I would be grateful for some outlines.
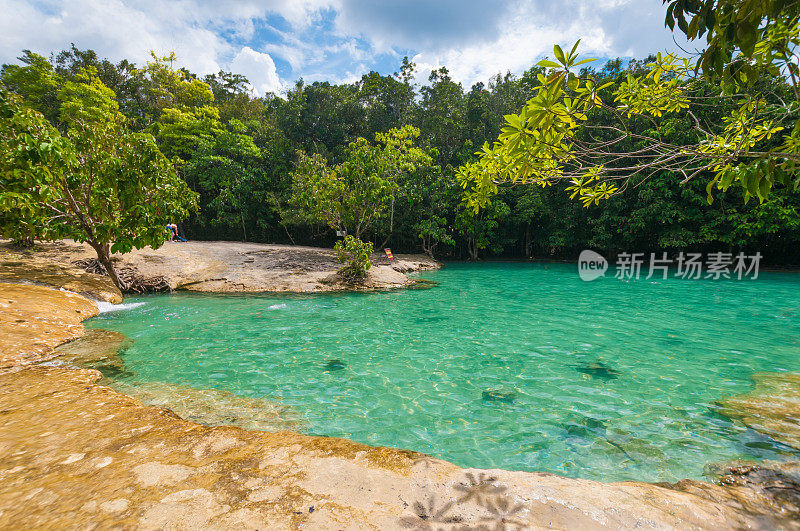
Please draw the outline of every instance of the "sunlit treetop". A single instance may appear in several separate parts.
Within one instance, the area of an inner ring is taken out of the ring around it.
[[[533,183],[545,186],[563,178],[569,181],[568,192],[586,205],[595,204],[623,190],[634,176],[646,178],[664,171],[680,175],[684,183],[699,176],[708,177],[708,202],[713,201],[713,188],[725,190],[736,182],[742,186],[745,202],[756,196],[762,202],[776,185],[788,185],[796,189],[800,183],[795,171],[800,155],[799,101],[796,71],[798,34],[798,25],[786,26],[779,21],[758,31],[756,44],[730,56],[741,65],[735,70],[708,70],[692,60],[672,54],[658,54],[641,75],[630,73],[621,83],[600,85],[591,72],[576,69],[592,59],[578,59],[578,42],[568,52],[554,46],[555,61],[547,60],[538,63],[549,70],[538,76],[539,86],[519,114],[507,114],[501,134],[493,144],[485,144],[477,154],[479,159],[460,168],[457,176],[466,193],[464,202],[476,212],[486,205],[502,183]],[[658,128],[669,115],[690,116],[698,142],[675,144],[664,139]],[[732,110],[717,121],[699,120],[691,109],[711,105]],[[628,127],[632,119],[651,120],[653,126],[644,132]],[[592,113],[604,113],[609,119],[594,121],[589,119]]]

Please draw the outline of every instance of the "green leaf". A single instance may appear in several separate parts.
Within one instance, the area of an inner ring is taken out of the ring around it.
[[[578,39],[573,46],[571,50],[569,55],[572,56],[574,56],[579,45],[581,41],[581,39]]]
[[[759,177],[752,169],[748,168],[746,173],[747,177],[746,184],[748,193],[754,197],[758,196],[759,186]]]
[[[768,179],[764,177],[760,180],[758,190],[761,201],[765,200],[769,195],[772,185]]]
[[[561,68],[561,65],[553,61],[547,60],[543,60],[536,63],[537,67],[538,66],[549,68]]]
[[[560,46],[556,44],[554,47],[554,53],[556,58],[563,66],[567,66],[567,64],[565,56],[563,51]]]

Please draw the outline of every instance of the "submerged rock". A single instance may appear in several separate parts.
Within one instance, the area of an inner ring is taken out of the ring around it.
[[[345,369],[347,365],[344,361],[337,359],[330,359],[326,361],[326,362],[324,367],[326,371],[337,371]]]
[[[200,389],[161,382],[135,382],[123,381],[103,381],[115,390],[138,399],[145,405],[156,406],[169,409],[179,417],[209,426],[236,426],[244,429],[274,432],[286,430],[301,431],[306,428],[299,414],[291,407],[274,400],[241,396],[227,391],[215,389]]]
[[[482,399],[486,401],[509,403],[513,403],[517,399],[518,395],[516,391],[504,389],[489,389],[482,392]]]
[[[99,368],[99,366],[115,366],[121,369],[125,365],[119,355],[134,343],[123,334],[119,332],[101,329],[89,329],[83,337],[61,345],[54,349],[54,353],[61,362],[83,368]]]
[[[607,428],[605,422],[579,413],[574,413],[567,421],[565,428],[566,432],[570,435],[577,436],[588,439],[601,437],[605,437]]]
[[[589,375],[590,377],[600,379],[606,381],[618,378],[620,372],[615,369],[609,367],[602,362],[598,361],[580,365],[576,367],[577,371],[583,374]]]
[[[774,440],[800,450],[800,374],[788,373],[757,373],[752,376],[755,386],[751,392],[723,399],[717,402],[720,407],[719,413],[729,418],[740,421],[750,428],[766,435]]]
[[[100,329],[89,329],[83,337],[62,345],[53,350],[53,354],[57,356],[56,360],[57,364],[64,364],[81,368],[89,368],[99,370],[106,378],[117,379],[132,377],[132,373],[126,369],[121,354],[134,343],[123,334],[119,332]]]
[[[411,282],[408,286],[408,289],[421,290],[430,289],[436,287],[439,283],[433,280],[416,278],[411,280]]]

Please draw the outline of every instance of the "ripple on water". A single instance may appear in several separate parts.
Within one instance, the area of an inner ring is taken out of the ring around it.
[[[519,264],[454,265],[426,276],[440,282],[433,290],[370,294],[299,296],[172,294],[129,299],[147,304],[124,312],[107,313],[86,324],[121,331],[135,342],[124,354],[125,371],[114,378],[131,389],[165,385],[191,389],[211,389],[245,399],[273,401],[294,412],[299,428],[313,434],[348,437],[365,443],[414,449],[467,466],[547,471],[600,480],[674,481],[683,477],[700,478],[707,462],[741,458],[770,459],[786,456],[790,449],[716,412],[716,400],[752,389],[750,377],[756,371],[800,371],[797,340],[800,334],[800,278],[796,275],[766,273],[751,282],[700,281],[620,282],[612,278],[582,283],[572,266]],[[204,397],[202,411],[235,409],[230,400],[215,394]]]

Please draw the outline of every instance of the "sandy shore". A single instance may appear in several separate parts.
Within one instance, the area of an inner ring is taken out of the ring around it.
[[[688,480],[669,486],[633,482],[609,483],[570,479],[551,474],[467,469],[416,452],[368,446],[341,439],[309,436],[287,431],[274,433],[200,424],[179,417],[168,409],[143,406],[140,401],[99,384],[99,371],[30,364],[57,356],[50,364],[71,363],[80,356],[115,362],[116,351],[127,339],[115,333],[92,335],[93,349],[52,347],[85,334],[80,321],[93,315],[97,307],[83,295],[29,284],[0,284],[0,474],[0,528],[21,529],[125,528],[130,529],[561,529],[632,528],[673,529],[701,528],[800,529],[797,486],[798,464],[727,468],[720,471],[720,485]],[[72,279],[66,265],[55,274],[47,261],[45,283],[75,286],[96,300],[109,295],[105,277],[79,275]],[[254,426],[277,425],[279,429],[296,429],[278,406],[250,401],[235,404],[245,416],[254,417]],[[237,399],[178,388],[187,416],[193,413],[204,423],[218,423],[208,401]],[[215,260],[236,271],[229,258],[249,249],[246,244],[233,244]],[[76,256],[75,248],[50,249],[48,257],[64,265]],[[162,252],[170,262],[200,249],[174,245]],[[196,255],[183,271],[199,269],[212,260]],[[133,263],[152,262],[152,253],[142,253]],[[234,279],[204,282],[222,286]],[[21,282],[38,282],[30,272]],[[148,388],[144,394],[162,391]]]

